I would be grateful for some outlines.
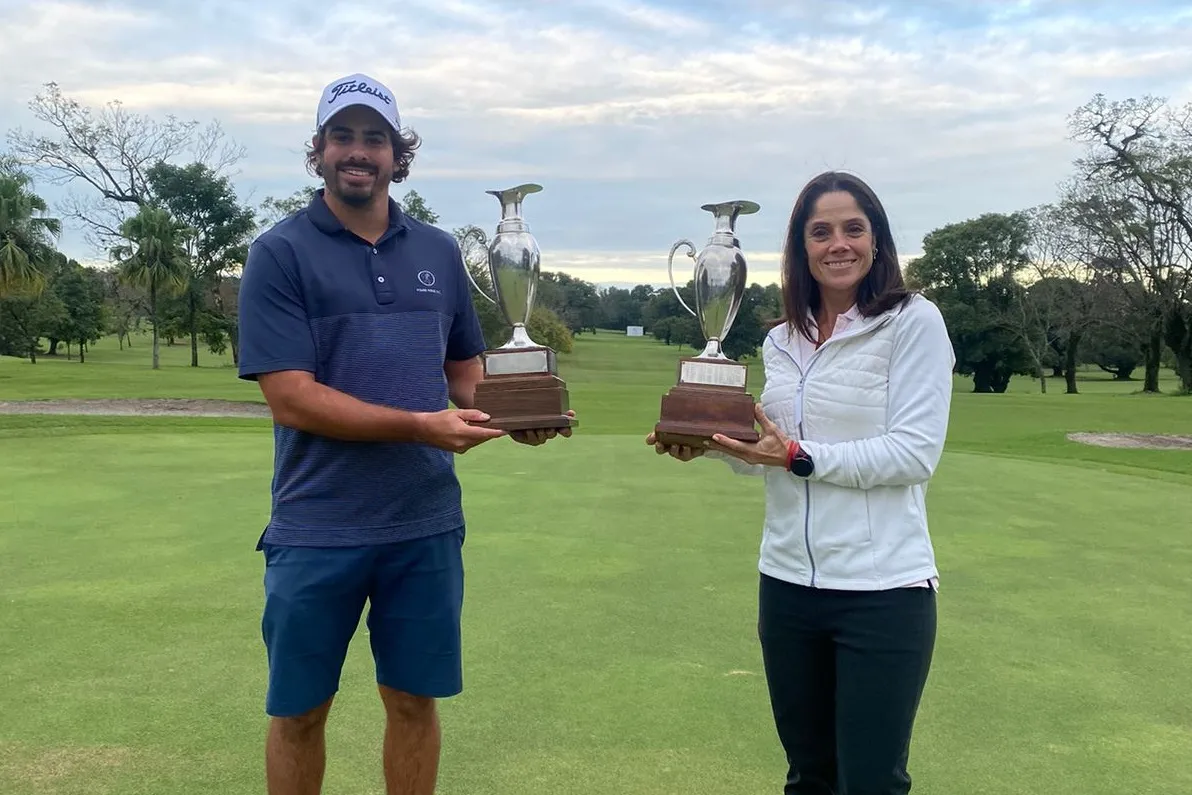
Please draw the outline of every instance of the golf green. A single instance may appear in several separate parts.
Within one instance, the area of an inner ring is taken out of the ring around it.
[[[643,443],[681,352],[658,343],[606,334],[580,336],[564,370],[583,424],[575,437],[531,450],[501,439],[458,458],[468,520],[464,695],[442,703],[444,743],[439,792],[502,795],[609,793],[740,795],[780,791],[784,765],[768,711],[755,630],[762,485],[710,460],[683,464],[657,455]],[[939,640],[911,757],[916,793],[1076,794],[1192,792],[1192,668],[1192,603],[1186,587],[1192,573],[1192,451],[1099,448],[1070,442],[1074,431],[1192,432],[1192,404],[1179,397],[1145,397],[1089,376],[1087,395],[1037,394],[1026,380],[1005,395],[970,395],[959,378],[950,443],[928,499],[942,578]],[[0,416],[0,637],[0,792],[39,794],[261,793],[265,655],[260,641],[261,561],[253,547],[268,512],[272,438],[267,420],[32,416]],[[217,359],[194,371],[167,349],[163,371],[148,371],[146,347],[123,353],[106,339],[85,364],[0,362],[0,400],[64,397],[259,397]],[[382,721],[363,624],[352,646],[328,732],[327,794],[383,793],[379,756]]]

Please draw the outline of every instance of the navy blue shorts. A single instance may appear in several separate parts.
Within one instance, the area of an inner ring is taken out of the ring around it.
[[[264,577],[265,602],[261,624],[269,665],[266,713],[277,717],[298,716],[320,705],[336,694],[347,649],[358,626],[366,600],[370,606],[367,623],[378,683],[410,694],[439,698],[457,695],[462,689],[460,620],[463,596],[462,527],[456,531],[398,543],[364,547],[326,548],[262,545],[266,565]]]

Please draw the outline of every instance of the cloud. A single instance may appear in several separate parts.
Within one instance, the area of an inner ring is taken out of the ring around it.
[[[1187,100],[1192,59],[1192,14],[1184,4],[1137,0],[1126,7],[1110,2],[923,0],[881,4],[833,1],[739,0],[732,14],[710,2],[425,0],[335,4],[296,2],[37,2],[21,0],[1,7],[0,24],[22,31],[0,53],[0,69],[15,78],[0,86],[0,124],[29,126],[25,104],[44,80],[57,80],[66,93],[94,105],[118,98],[136,112],[220,120],[249,150],[239,178],[246,195],[284,194],[309,181],[301,167],[300,148],[310,133],[315,98],[326,81],[362,70],[390,83],[406,121],[424,137],[411,182],[449,226],[494,223],[496,209],[483,191],[533,179],[547,188],[526,207],[544,250],[570,251],[576,273],[658,274],[654,258],[678,236],[703,236],[708,222],[699,205],[732,197],[756,199],[764,209],[743,227],[742,238],[758,254],[779,249],[787,215],[801,185],[818,170],[845,167],[871,180],[890,212],[902,253],[913,254],[928,230],[981,212],[1016,209],[1052,199],[1076,151],[1066,139],[1066,115],[1100,91],[1116,96],[1153,92]]]
[[[669,245],[660,251],[634,250],[618,251],[614,258],[604,253],[588,250],[542,250],[542,267],[544,271],[563,271],[600,284],[647,284],[669,288],[671,283],[667,265]],[[765,284],[779,280],[780,256],[777,251],[761,250],[745,250],[744,255],[747,262],[747,282]],[[675,283],[681,286],[694,277],[694,265],[684,249],[675,254],[673,272]],[[693,240],[698,251],[704,245],[704,239]]]
[[[605,17],[608,22],[618,27],[623,25],[642,31],[665,34],[682,35],[697,33],[707,33],[714,26],[692,16],[663,7],[640,2],[631,2],[627,0],[572,0],[573,8],[585,8],[593,10]]]

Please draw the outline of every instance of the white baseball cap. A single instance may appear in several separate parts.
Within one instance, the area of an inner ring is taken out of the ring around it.
[[[397,133],[401,132],[400,116],[393,93],[382,83],[364,74],[356,73],[338,79],[327,85],[322,94],[316,114],[316,129],[320,130],[333,115],[348,107],[360,105],[370,108],[381,114]]]

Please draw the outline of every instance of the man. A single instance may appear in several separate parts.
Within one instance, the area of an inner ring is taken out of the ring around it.
[[[257,381],[274,417],[275,459],[270,520],[258,543],[266,562],[262,631],[270,667],[266,711],[272,718],[266,743],[266,773],[270,795],[318,794],[324,773],[324,728],[348,647],[367,599],[369,635],[380,693],[387,715],[383,764],[389,795],[430,795],[436,784],[440,739],[435,700],[462,691],[460,640],[464,522],[453,456],[507,433],[483,426],[488,417],[472,408],[474,389],[484,373],[479,355],[485,348],[458,245],[451,235],[407,216],[389,196],[389,186],[405,179],[420,139],[403,131],[392,91],[368,76],[355,74],[329,84],[322,93],[306,164],[324,183],[307,207],[280,222],[253,243],[246,262],[239,303],[241,346],[240,377]],[[540,444],[557,434],[547,431],[512,434],[519,443]]]

